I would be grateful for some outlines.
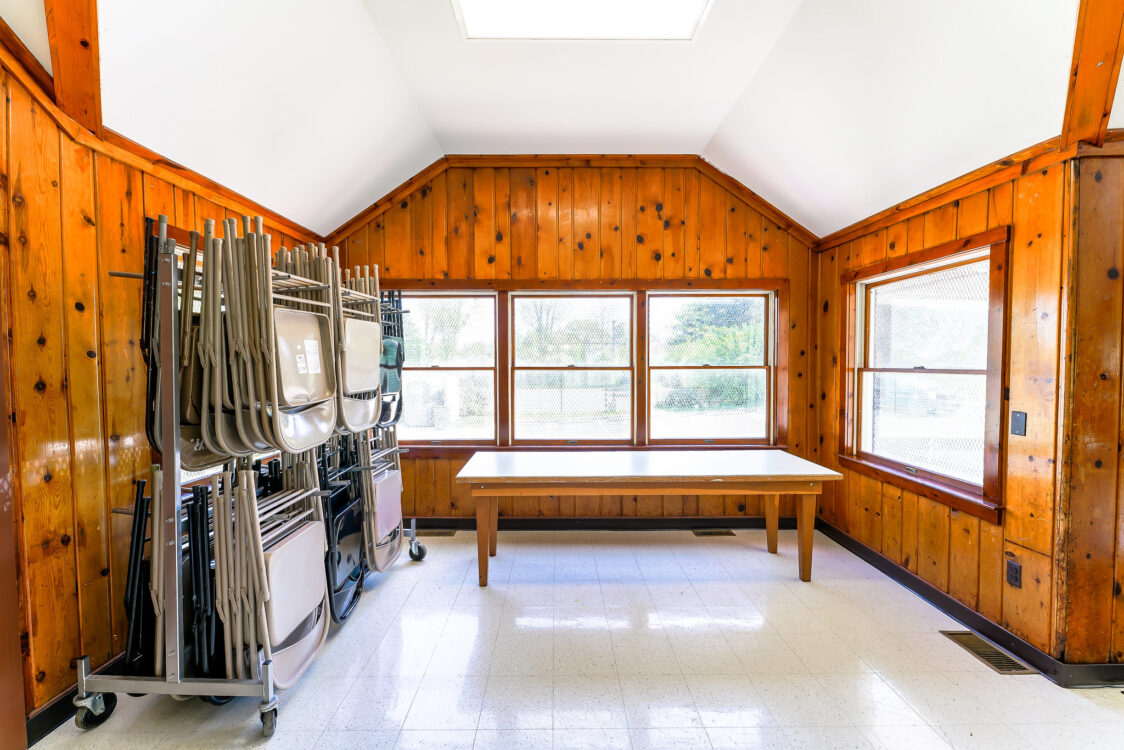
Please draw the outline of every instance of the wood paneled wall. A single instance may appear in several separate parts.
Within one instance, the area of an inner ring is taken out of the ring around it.
[[[395,280],[432,281],[434,289],[451,280],[523,279],[532,288],[537,280],[563,281],[670,280],[724,279],[741,280],[751,289],[754,279],[783,278],[789,281],[789,359],[777,364],[787,390],[788,444],[793,452],[806,456],[816,408],[812,397],[811,258],[805,230],[781,226],[785,220],[727,178],[696,166],[695,157],[675,157],[675,166],[633,166],[627,157],[611,157],[611,167],[599,164],[597,158],[537,157],[534,166],[490,166],[483,164],[438,170],[338,239],[347,265],[378,265],[385,287],[393,288]],[[682,516],[762,516],[757,497],[506,498],[500,501],[500,515],[525,517]],[[466,459],[410,458],[404,460],[405,514],[422,517],[472,516],[474,505],[452,480]],[[791,502],[781,509],[794,515]]]
[[[125,627],[123,595],[130,518],[111,511],[133,503],[134,479],[147,477],[152,455],[144,432],[145,368],[139,350],[141,285],[138,280],[110,276],[111,271],[142,272],[144,217],[165,214],[178,227],[201,230],[205,219],[239,215],[249,208],[202,191],[198,196],[189,181],[100,141],[65,118],[40,91],[6,66],[0,70],[0,233],[4,255],[3,300],[11,351],[12,467],[25,687],[28,710],[38,709],[74,684],[75,657],[88,653],[95,668],[123,650]]]
[[[969,195],[827,249],[816,255],[818,356],[816,382],[819,389],[818,436],[811,447],[814,460],[838,468],[835,453],[841,416],[836,369],[843,360],[840,330],[841,272],[1000,226],[1011,225],[1008,305],[1010,314],[1007,361],[1011,409],[1028,413],[1026,437],[1006,436],[1005,507],[1000,525],[992,524],[886,482],[843,469],[846,480],[827,490],[818,509],[823,519],[1043,650],[1059,654],[1053,626],[1054,580],[1059,406],[1064,396],[1059,387],[1062,347],[1066,342],[1065,310],[1070,258],[1068,161],[1062,161]],[[1004,559],[1015,559],[1023,565],[1022,589],[1005,584]]]

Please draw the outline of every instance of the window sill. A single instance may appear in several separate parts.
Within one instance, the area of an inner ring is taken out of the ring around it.
[[[449,459],[470,458],[476,451],[549,451],[600,450],[613,451],[636,450],[653,451],[676,450],[740,450],[761,449],[788,450],[788,445],[773,445],[757,443],[737,444],[669,444],[647,445],[597,444],[593,443],[574,445],[525,445],[503,446],[492,444],[481,444],[477,445],[459,444],[434,445],[427,443],[413,444],[404,442],[400,444],[404,452],[403,459]]]
[[[837,453],[836,456],[842,467],[891,484],[947,506],[952,509],[966,513],[993,524],[1000,523],[1002,508],[980,495],[930,479],[917,477],[894,467],[843,453]]]

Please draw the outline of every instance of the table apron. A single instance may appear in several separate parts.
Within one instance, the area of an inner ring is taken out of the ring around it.
[[[822,483],[805,481],[703,482],[633,482],[591,481],[583,484],[516,482],[492,483],[470,483],[471,495],[476,497],[547,496],[563,495],[572,496],[660,495],[664,496],[695,495],[764,495],[779,494],[802,495],[817,495],[822,493]]]

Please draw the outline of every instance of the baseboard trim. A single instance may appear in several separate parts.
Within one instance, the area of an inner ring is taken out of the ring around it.
[[[500,530],[562,531],[567,530],[677,530],[710,529],[765,529],[765,519],[761,517],[600,517],[579,518],[571,517],[519,517],[509,518],[499,517],[498,522]],[[423,529],[442,529],[475,530],[476,524],[474,517],[433,518],[416,518],[417,527]],[[796,529],[795,517],[779,518],[779,529]]]
[[[77,693],[77,689],[75,685],[65,693],[56,697],[49,703],[38,709],[27,718],[26,723],[27,744],[29,748],[60,726],[74,717],[76,712],[73,700]],[[121,658],[121,654],[112,658],[96,669],[94,673],[106,673],[111,671]]]
[[[943,591],[821,519],[817,519],[817,529],[855,555],[958,621],[1012,656],[1022,661],[1062,687],[1071,688],[1103,687],[1124,685],[1124,664],[1110,663],[1082,664],[1070,664],[1062,662],[977,612]]]

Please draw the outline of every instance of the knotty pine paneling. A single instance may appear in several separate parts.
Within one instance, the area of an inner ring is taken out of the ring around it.
[[[569,281],[659,280],[740,279],[751,289],[756,278],[789,279],[789,330],[784,333],[788,356],[778,364],[778,408],[788,414],[787,445],[798,455],[808,455],[819,412],[813,381],[816,352],[812,332],[814,270],[809,245],[695,167],[622,166],[618,157],[609,166],[571,166],[567,160],[524,167],[478,165],[445,169],[339,240],[346,265],[378,265],[385,286],[393,286],[394,279],[429,280],[438,288],[443,280],[498,279]],[[500,514],[506,517],[602,517],[761,516],[760,499],[741,497],[562,497],[500,499]],[[472,500],[452,483],[463,459],[404,459],[407,514],[422,517],[474,516]],[[794,505],[786,497],[781,513],[794,515]]]
[[[844,424],[838,367],[845,353],[840,321],[848,301],[842,298],[840,273],[996,227],[1012,226],[1008,300],[1010,316],[1007,361],[1012,408],[1028,412],[1028,436],[1006,438],[1005,505],[1001,525],[991,524],[885,482],[844,469],[846,480],[827,487],[819,505],[820,516],[849,535],[1043,649],[1056,651],[1050,623],[1053,611],[1052,566],[1057,472],[1060,354],[1064,333],[1061,317],[1067,251],[1064,212],[1069,196],[1066,161],[1003,183],[817,253],[812,264],[816,283],[815,325],[816,329],[815,386],[820,406],[810,424],[818,432],[809,452],[814,461],[838,468],[835,453]],[[1024,564],[1022,590],[1008,587],[1003,576],[1004,559],[1014,555]]]
[[[6,261],[2,304],[9,310],[11,365],[13,495],[19,575],[19,615],[23,645],[25,703],[33,712],[73,686],[75,657],[88,653],[95,668],[123,650],[126,623],[122,604],[130,520],[111,509],[132,505],[135,479],[147,478],[153,457],[144,432],[145,368],[139,351],[141,288],[139,281],[109,276],[111,271],[143,271],[143,219],[162,213],[181,228],[202,230],[205,219],[241,215],[245,207],[232,202],[220,204],[136,166],[141,159],[118,160],[87,132],[80,141],[71,137],[73,122],[60,127],[60,117],[40,91],[29,89],[8,71],[0,69],[0,155],[0,229]],[[314,239],[286,237],[275,231],[273,245]]]

